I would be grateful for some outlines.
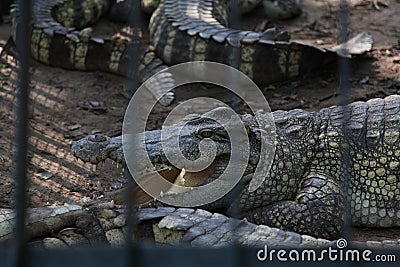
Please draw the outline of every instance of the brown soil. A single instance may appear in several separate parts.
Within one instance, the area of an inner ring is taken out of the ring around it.
[[[70,152],[70,146],[73,141],[93,132],[100,132],[113,136],[120,134],[126,103],[124,85],[125,79],[108,73],[69,71],[47,66],[32,61],[31,74],[31,89],[30,146],[28,174],[30,183],[28,189],[30,207],[55,204],[76,203],[96,198],[107,192],[121,188],[127,182],[122,176],[121,169],[117,169],[108,161],[94,172],[89,164],[78,162]],[[350,28],[351,36],[364,30],[374,37],[374,51],[353,61],[351,83],[351,101],[364,100],[399,93],[400,87],[400,3],[395,0],[389,0],[389,6],[377,10],[372,7],[370,0],[353,0],[350,4]],[[265,92],[272,110],[300,108],[314,110],[337,104],[341,96],[338,91],[339,85],[336,68],[332,67],[325,73],[312,78],[307,78],[293,82],[270,86]],[[13,181],[13,160],[14,116],[15,84],[14,57],[3,54],[0,77],[0,207],[9,207],[13,205],[13,194],[15,187]],[[290,32],[292,39],[323,46],[331,46],[335,44],[339,33],[338,20],[338,0],[303,0],[303,14],[294,20],[275,23],[280,28]],[[243,18],[247,28],[254,28],[265,20],[261,8]],[[10,34],[10,24],[0,25],[0,47],[4,46]],[[154,129],[171,108],[159,108],[155,112],[160,115],[149,126]],[[178,100],[195,96],[196,90],[189,90],[177,96]],[[359,239],[375,235],[364,232]],[[389,233],[385,237],[393,237],[393,233]],[[100,105],[94,109],[90,104]]]

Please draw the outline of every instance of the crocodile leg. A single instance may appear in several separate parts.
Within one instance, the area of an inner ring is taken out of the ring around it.
[[[267,206],[263,206],[247,212],[244,214],[247,219],[257,224],[263,224],[291,231],[300,232],[305,234],[327,238],[338,238],[342,231],[344,219],[344,197],[340,192],[342,191],[339,185],[333,182],[331,178],[321,174],[309,174],[303,182],[295,200],[291,201],[282,201]]]

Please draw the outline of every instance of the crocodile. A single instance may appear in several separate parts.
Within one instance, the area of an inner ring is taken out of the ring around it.
[[[269,30],[262,33],[229,29],[229,1],[223,0],[219,1],[203,0],[194,1],[172,0],[161,0],[151,18],[149,27],[155,52],[143,59],[139,67],[139,80],[143,82],[145,73],[155,73],[167,67],[161,63],[171,65],[192,60],[206,60],[223,63],[236,67],[253,79],[257,84],[262,85],[294,78],[312,73],[323,65],[335,62],[339,55],[361,54],[372,49],[372,37],[366,33],[361,33],[347,42],[331,48],[324,48],[281,39],[281,35]],[[45,64],[68,69],[83,70],[98,70],[131,77],[137,76],[131,69],[131,63],[134,59],[130,43],[139,43],[133,42],[132,29],[116,34],[111,38],[101,38],[93,36],[91,25],[97,21],[113,7],[111,0],[34,0],[33,5],[33,12],[31,32],[31,53],[33,58]],[[273,5],[282,11],[282,17],[299,14],[299,0],[279,0]],[[250,9],[262,2],[258,0],[240,0],[240,10]],[[18,25],[18,4],[13,13],[13,38],[17,44],[16,35]],[[149,46],[135,45],[140,57]],[[147,10],[151,10],[153,1],[143,0],[142,4]],[[158,91],[157,96],[172,90],[168,87]],[[147,69],[149,63],[153,62],[155,56],[160,58]]]
[[[47,1],[35,0],[32,7],[31,38],[31,56],[36,60],[47,65],[74,70],[103,71],[134,78],[141,84],[152,75],[168,68],[156,54],[151,46],[140,43],[132,34],[128,34],[130,30],[114,34],[111,38],[92,37],[93,27],[88,27],[97,21],[109,11],[111,19],[116,17],[114,9],[119,8],[117,4],[111,5],[112,1],[100,0],[75,1],[71,0],[53,0]],[[174,99],[174,80],[169,77],[165,77],[161,80],[162,86],[158,83],[151,87],[154,89],[150,92],[164,107],[170,105]],[[12,8],[12,40],[18,44],[17,38],[18,18],[19,14],[18,3]],[[138,74],[134,73],[130,62],[134,58],[128,54],[134,50],[130,44],[138,43],[135,47],[141,56],[138,62]]]
[[[258,224],[263,224],[303,234],[329,239],[338,238],[342,234],[345,221],[355,226],[372,227],[393,227],[400,226],[400,184],[398,179],[400,172],[399,128],[400,112],[400,95],[392,95],[382,99],[372,99],[366,102],[358,101],[345,106],[335,106],[322,109],[317,112],[308,112],[300,109],[272,112],[276,128],[276,148],[272,165],[261,186],[255,191],[250,192],[248,185],[250,176],[258,162],[260,142],[260,130],[255,123],[255,117],[249,114],[241,115],[241,119],[248,133],[250,142],[249,163],[241,180],[231,192],[208,207],[201,208],[221,210],[229,213],[233,208],[239,211],[236,215]],[[199,142],[205,139],[211,139],[216,146],[214,169],[225,166],[231,150],[231,145],[224,127],[209,118],[217,109],[205,114],[182,122],[184,126],[181,131],[173,126],[170,133],[179,133],[179,147],[168,147],[177,153],[181,153],[187,158],[193,160],[199,157]],[[73,154],[84,161],[96,164],[108,158],[121,162],[124,160],[122,141],[122,136],[111,138],[101,134],[87,136],[72,145]],[[143,132],[147,153],[154,166],[171,166],[164,153],[164,149],[169,146],[168,139],[161,142],[161,130]],[[216,172],[198,183],[206,183],[218,177],[220,173]],[[135,164],[141,165],[141,158]]]
[[[213,213],[204,210],[182,209],[177,209],[169,207],[162,207],[158,208],[144,208],[137,211],[137,227],[133,241],[150,240],[157,244],[181,245],[185,243],[194,246],[220,246],[233,244],[236,238],[240,245],[255,247],[260,247],[267,245],[301,247],[320,247],[334,245],[333,241],[314,238],[264,226],[258,226],[243,220],[229,218],[221,214]],[[76,205],[47,206],[28,209],[28,215],[26,223],[28,245],[44,248],[64,248],[80,246],[121,246],[127,242],[127,211],[125,206],[117,205],[112,202],[103,202],[99,204],[87,207]],[[0,243],[8,244],[12,238],[12,232],[15,216],[15,212],[11,209],[0,209]],[[193,235],[194,228],[197,221],[197,229],[201,228],[218,238],[206,238]],[[235,229],[236,236],[217,236],[228,229]],[[185,223],[180,219],[181,225],[177,225],[176,217],[182,217],[186,214],[193,214]],[[146,229],[154,224],[154,230]],[[166,233],[176,231],[172,236]],[[175,221],[175,223],[166,223],[169,221]],[[241,234],[241,239],[237,239]]]
[[[221,214],[199,209],[164,207],[144,208],[135,211],[136,225],[133,229],[133,242],[139,243],[144,241],[151,242],[156,245],[170,245],[174,246],[185,245],[196,247],[221,247],[236,244],[242,246],[260,248],[267,246],[277,248],[325,248],[332,247],[336,249],[338,242],[344,242],[340,240],[332,241],[300,234],[263,225],[256,225],[246,220],[231,218]],[[129,241],[128,234],[128,214],[126,206],[104,201],[95,205],[83,206],[74,204],[54,206],[46,206],[28,209],[26,224],[27,234],[26,239],[29,247],[50,249],[59,248],[73,248],[85,246],[103,246],[119,247],[124,245]],[[9,244],[13,237],[12,232],[16,213],[11,209],[2,208],[0,212],[0,244]],[[396,240],[368,241],[349,241],[349,246],[360,248],[400,248],[400,243]]]

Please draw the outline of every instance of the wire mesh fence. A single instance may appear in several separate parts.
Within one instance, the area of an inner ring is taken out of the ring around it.
[[[116,266],[177,266],[187,264],[194,266],[217,265],[226,265],[251,266],[262,263],[255,256],[258,250],[236,246],[229,246],[225,248],[201,249],[182,247],[156,247],[145,244],[135,244],[128,241],[128,245],[117,248],[93,248],[83,247],[76,250],[43,250],[27,245],[26,212],[27,204],[38,202],[42,203],[47,199],[52,202],[49,191],[63,192],[67,190],[71,198],[63,197],[61,203],[84,203],[85,199],[80,198],[82,194],[88,194],[93,198],[104,197],[105,193],[104,186],[115,189],[128,188],[123,199],[129,204],[127,226],[128,238],[141,229],[133,229],[135,220],[132,194],[130,188],[134,187],[132,179],[122,177],[106,185],[99,181],[95,182],[98,177],[82,177],[81,173],[90,169],[89,164],[77,164],[69,151],[69,144],[62,140],[67,136],[60,136],[57,130],[49,132],[34,123],[29,123],[30,116],[37,116],[39,120],[45,120],[66,109],[79,107],[79,111],[89,112],[90,116],[101,114],[106,110],[116,118],[122,116],[125,106],[104,107],[97,99],[89,103],[77,104],[77,99],[68,99],[61,80],[54,77],[47,81],[35,80],[37,69],[30,70],[30,25],[31,1],[19,1],[19,30],[16,34],[18,42],[14,47],[11,43],[3,47],[1,75],[7,78],[7,83],[0,88],[1,108],[1,119],[4,123],[14,121],[15,130],[2,130],[7,133],[2,136],[0,151],[13,151],[14,159],[0,157],[3,166],[12,170],[14,176],[1,184],[11,190],[15,200],[1,200],[5,206],[12,206],[15,210],[15,220],[13,236],[8,245],[0,250],[0,266],[69,266],[74,265],[99,266],[112,264]],[[350,59],[338,59],[339,88],[337,94],[341,96],[338,104],[343,105],[348,103],[352,92],[350,87],[351,73]],[[348,36],[349,10],[346,1],[342,0],[340,4],[338,20],[340,27],[340,40],[345,41]],[[74,136],[83,128],[78,122],[78,118],[73,118],[77,123],[59,123],[53,120],[48,121],[52,129],[62,129],[73,139],[81,135]],[[131,63],[129,72],[138,73],[139,56],[135,45],[130,48]],[[132,96],[140,82],[135,79],[121,80],[126,88],[126,95]],[[139,1],[135,1],[133,19],[130,23],[134,29],[140,28]],[[107,84],[95,84],[96,89],[103,90],[115,82],[105,74],[75,74],[78,75],[90,75],[94,78],[106,76]],[[113,135],[121,132],[115,129],[122,126],[122,120],[107,131]],[[240,15],[232,16],[231,25],[240,25]],[[343,157],[344,168],[350,168],[350,159]],[[138,30],[132,37],[134,43],[140,43]],[[75,84],[73,90],[86,94],[82,89],[80,84]],[[113,102],[114,105],[128,102],[126,98],[119,96],[119,102]],[[352,230],[348,221],[345,231],[350,237]],[[105,173],[110,166],[108,162],[101,170]],[[110,98],[107,92],[103,92],[99,97]],[[241,57],[237,48],[235,60]],[[289,264],[275,260],[273,264]],[[359,264],[354,262],[347,262],[348,266]],[[86,184],[83,188],[80,179],[84,179]],[[233,9],[232,13],[237,14],[238,10]],[[320,264],[312,261],[306,264]],[[30,168],[33,163],[37,168]],[[61,71],[55,75],[63,75]],[[34,147],[33,151],[28,147]]]

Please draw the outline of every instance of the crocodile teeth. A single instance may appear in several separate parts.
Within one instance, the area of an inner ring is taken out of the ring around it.
[[[74,34],[66,34],[66,37],[72,41],[78,43],[80,40],[78,36]]]
[[[103,44],[105,43],[104,39],[95,37],[92,37],[90,40],[96,43]]]
[[[43,29],[43,32],[51,37],[55,36],[54,35],[54,30],[52,29],[47,28]]]

